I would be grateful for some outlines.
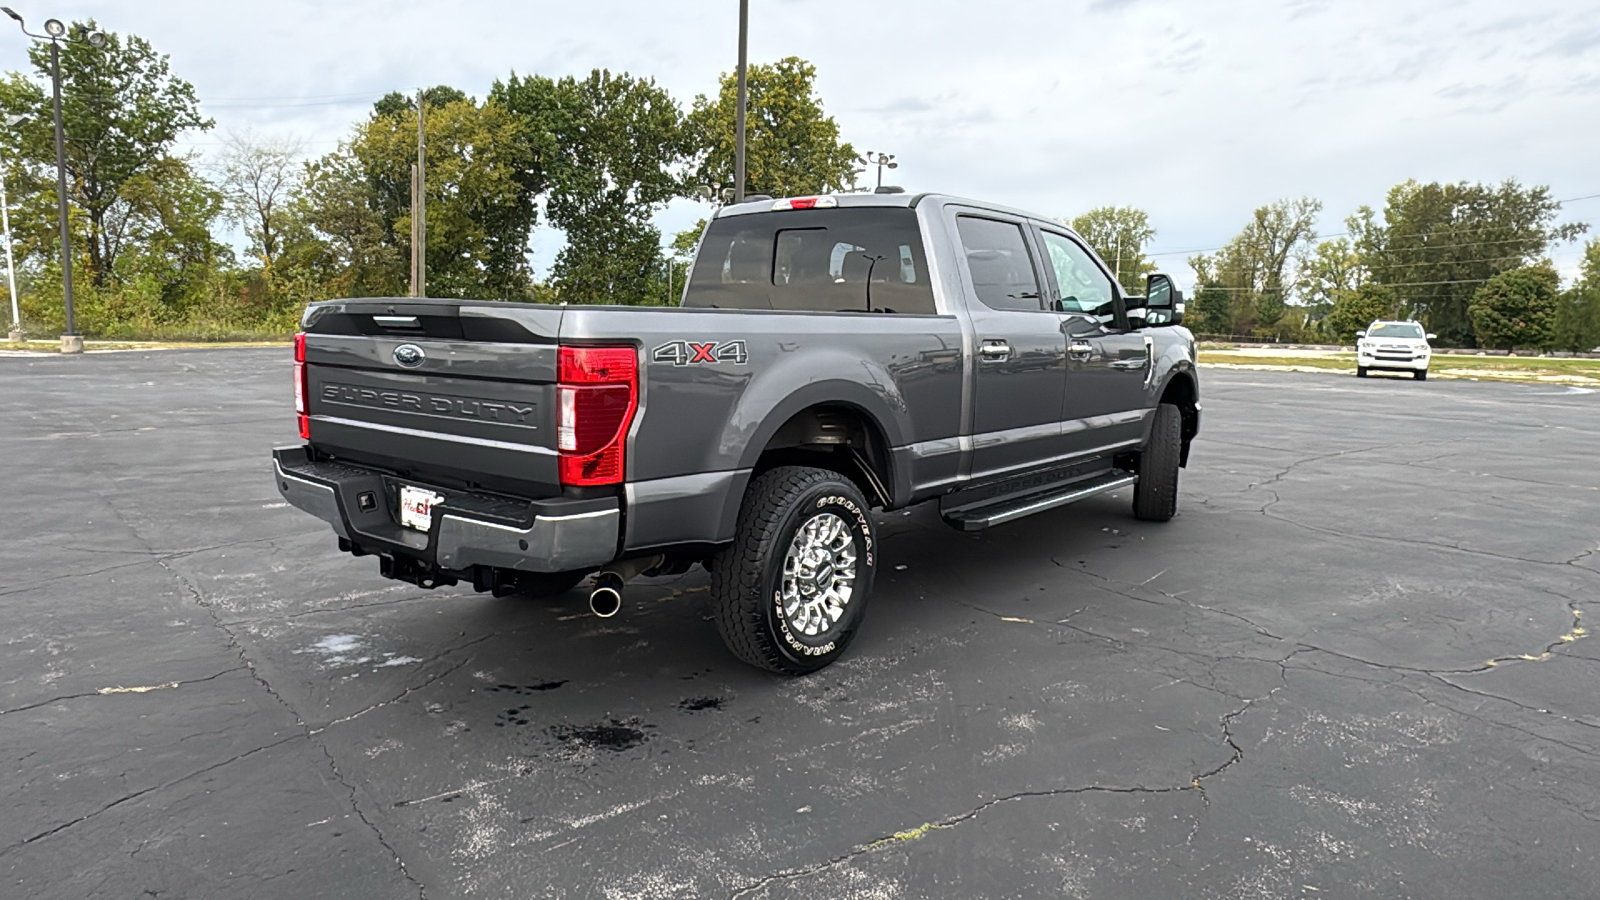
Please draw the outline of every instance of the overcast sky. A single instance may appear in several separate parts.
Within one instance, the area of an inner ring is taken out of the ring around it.
[[[796,54],[816,63],[824,105],[856,148],[893,152],[902,163],[893,180],[909,189],[957,193],[1066,217],[1105,203],[1136,205],[1151,213],[1159,262],[1187,278],[1186,251],[1218,247],[1242,227],[1253,208],[1276,199],[1307,195],[1323,200],[1322,233],[1344,232],[1343,219],[1362,203],[1381,207],[1386,190],[1406,178],[1548,184],[1557,199],[1600,196],[1600,4],[1591,0],[1089,0],[873,0],[751,0],[750,57],[756,63]],[[185,141],[208,153],[224,133],[243,129],[299,136],[312,154],[328,152],[381,93],[443,82],[479,97],[508,72],[582,76],[595,66],[655,77],[686,106],[736,60],[737,0],[422,3],[391,0],[239,2],[235,0],[10,0],[35,28],[48,16],[97,19],[106,30],[143,35],[172,59],[173,72],[193,82],[217,131]],[[657,219],[667,235],[701,216],[705,209],[680,201]],[[0,38],[0,67],[25,69],[23,37]],[[1569,203],[1562,220],[1600,222],[1600,197]],[[546,270],[561,239],[548,233],[535,238],[534,265]],[[1570,274],[1580,250],[1571,244],[1556,252],[1557,263]]]

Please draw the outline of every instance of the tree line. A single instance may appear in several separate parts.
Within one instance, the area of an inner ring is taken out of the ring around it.
[[[1437,335],[1440,345],[1463,348],[1589,350],[1600,346],[1600,239],[1586,244],[1579,277],[1566,291],[1547,255],[1555,244],[1575,240],[1588,229],[1583,223],[1555,224],[1562,205],[1543,187],[1525,187],[1513,180],[1495,185],[1404,182],[1389,191],[1381,211],[1365,205],[1346,220],[1344,233],[1320,236],[1315,226],[1323,205],[1313,198],[1285,199],[1256,209],[1243,229],[1223,247],[1188,259],[1197,279],[1185,322],[1200,334],[1250,337],[1277,342],[1352,342],[1356,333],[1377,318],[1416,319]],[[1143,210],[1107,206],[1079,216],[1071,222],[1107,261],[1120,266],[1124,286],[1137,294],[1144,275],[1155,268],[1142,249],[1154,233]]]
[[[409,290],[411,164],[416,160],[418,98],[396,92],[380,98],[331,153],[308,158],[297,140],[229,134],[209,161],[178,148],[178,138],[215,130],[192,85],[171,71],[169,59],[139,36],[108,33],[104,48],[72,43],[62,45],[63,113],[78,325],[87,334],[110,337],[280,335],[292,330],[306,302],[340,296],[404,296]],[[714,91],[682,103],[649,77],[596,69],[583,78],[507,73],[480,99],[448,85],[420,90],[425,149],[429,296],[585,303],[666,303],[669,281],[681,285],[686,253],[698,234],[680,235],[667,249],[651,218],[675,197],[717,196],[733,179],[735,82],[725,73]],[[29,53],[36,78],[14,71],[0,79],[0,115],[24,121],[1,132],[25,321],[36,330],[60,329],[62,321],[53,124],[48,89],[48,49],[37,45]],[[859,174],[856,152],[823,109],[811,63],[793,57],[749,68],[747,191],[781,196],[852,189]],[[527,250],[536,227],[561,228],[567,240],[545,279],[536,278]],[[248,239],[241,253],[222,239],[233,227]]]
[[[178,148],[179,137],[214,131],[193,86],[171,71],[169,59],[139,36],[108,33],[104,48],[69,42],[61,47],[66,166],[79,330],[105,337],[279,336],[293,329],[306,302],[340,296],[399,296],[407,294],[411,235],[410,168],[416,157],[418,96],[394,92],[380,98],[331,153],[308,157],[298,141],[229,133],[209,161]],[[651,219],[675,197],[719,199],[734,177],[735,83],[726,73],[711,92],[682,103],[649,77],[596,69],[582,78],[509,73],[480,99],[449,85],[419,91],[425,139],[428,295],[571,303],[665,303],[681,286],[699,229],[678,233],[666,244]],[[1600,346],[1600,241],[1588,244],[1579,280],[1565,291],[1546,255],[1554,244],[1578,238],[1586,226],[1555,223],[1560,207],[1547,188],[1505,184],[1398,184],[1380,209],[1360,207],[1341,234],[1318,234],[1319,201],[1305,197],[1263,205],[1225,246],[1190,258],[1196,279],[1187,319],[1196,332],[1287,341],[1348,341],[1373,318],[1417,317],[1447,345],[1583,349]],[[25,321],[35,330],[60,329],[62,320],[54,145],[46,47],[29,49],[34,77],[13,71],[0,78],[0,116],[22,122],[0,131]],[[824,110],[811,63],[794,57],[749,69],[748,191],[779,196],[850,190],[861,173],[857,153]],[[1135,294],[1155,266],[1145,251],[1156,232],[1145,210],[1103,206],[1069,220]],[[535,228],[559,227],[568,239],[545,278],[536,277],[527,253]],[[248,240],[241,253],[223,239],[232,228]]]

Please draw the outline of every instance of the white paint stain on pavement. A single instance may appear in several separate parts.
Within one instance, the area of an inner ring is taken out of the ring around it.
[[[104,695],[127,693],[144,693],[161,690],[177,689],[180,683],[175,681],[162,684],[145,686],[124,687],[120,686],[100,688],[96,693]]]

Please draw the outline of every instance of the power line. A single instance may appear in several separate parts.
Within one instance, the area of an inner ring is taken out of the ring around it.
[[[1161,256],[1187,255],[1191,254],[1215,252],[1227,249],[1226,245],[1222,247],[1206,248],[1178,251],[1168,251],[1157,253],[1145,254],[1150,258]],[[1350,236],[1350,232],[1341,232],[1326,234],[1315,234],[1310,236],[1311,240],[1319,241],[1333,238]]]
[[[264,103],[219,103],[203,100],[199,101],[201,106],[213,109],[278,109],[351,105],[363,105],[385,95],[379,94],[371,94],[359,99],[334,100],[306,102]]]
[[[279,101],[302,100],[330,100],[362,98],[372,96],[380,96],[389,92],[364,91],[338,94],[316,95],[244,96],[233,97],[219,96],[207,98],[213,101]]]

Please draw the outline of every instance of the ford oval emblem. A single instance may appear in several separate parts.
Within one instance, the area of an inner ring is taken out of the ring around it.
[[[393,352],[393,358],[398,365],[407,368],[415,368],[421,365],[425,358],[425,354],[421,347],[410,343],[397,346]]]

